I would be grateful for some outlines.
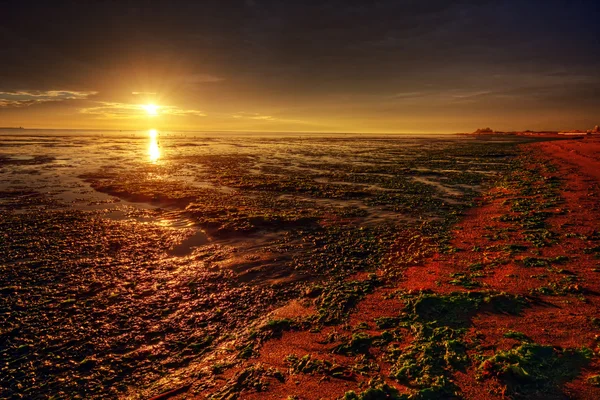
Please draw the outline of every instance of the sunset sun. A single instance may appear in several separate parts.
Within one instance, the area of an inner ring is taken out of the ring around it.
[[[149,116],[154,116],[158,115],[158,111],[160,107],[156,105],[152,104],[145,104],[147,105],[142,105],[142,108],[146,111]]]

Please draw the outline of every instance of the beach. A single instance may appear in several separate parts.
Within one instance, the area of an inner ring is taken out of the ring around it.
[[[206,134],[192,138],[182,133],[88,134],[59,135],[42,132],[30,137],[7,135],[1,139],[0,171],[3,175],[1,218],[3,344],[2,396],[20,398],[55,396],[94,398],[341,398],[387,392],[391,396],[459,396],[477,398],[527,395],[595,397],[594,377],[597,373],[595,340],[598,280],[597,241],[598,140],[499,137],[483,140],[453,136],[249,136],[242,138]],[[540,352],[543,362],[533,370],[522,359],[526,351]],[[555,365],[568,361],[567,372],[544,370],[544,362]]]
[[[378,276],[383,282],[356,302],[344,321],[316,332],[298,328],[301,324],[287,323],[291,328],[264,343],[258,357],[239,367],[240,371],[228,379],[230,387],[247,370],[283,371],[283,379],[266,374],[262,381],[270,383],[265,391],[241,390],[243,399],[284,398],[289,395],[302,399],[339,398],[456,398],[481,399],[524,398],[567,398],[592,399],[600,397],[598,353],[598,290],[600,286],[599,235],[597,222],[600,215],[597,199],[600,140],[588,138],[579,141],[557,141],[523,145],[517,168],[496,183],[458,223],[452,226],[449,248],[442,252],[437,248],[418,261],[399,261]],[[276,317],[299,322],[320,310],[306,303],[282,309]],[[373,277],[357,275],[353,283],[373,281]],[[422,249],[430,247],[432,243],[416,241]]]

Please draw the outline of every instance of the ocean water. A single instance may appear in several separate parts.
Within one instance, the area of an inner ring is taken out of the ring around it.
[[[85,175],[96,174],[99,179],[103,171],[127,176],[133,171],[143,172],[167,183],[178,183],[192,187],[222,191],[231,191],[210,168],[214,166],[219,172],[235,167],[235,173],[242,175],[294,176],[299,174],[313,177],[316,185],[346,185],[350,187],[378,191],[393,190],[394,171],[411,165],[411,160],[417,162],[429,151],[443,151],[443,147],[473,141],[464,137],[453,135],[431,135],[373,136],[342,134],[329,136],[325,134],[227,133],[196,133],[147,131],[121,132],[41,130],[0,130],[0,167],[3,178],[0,184],[0,190],[7,191],[25,190],[44,193],[48,200],[54,200],[75,209],[116,208],[122,204],[98,206],[98,202],[124,202],[123,198],[92,189]],[[434,186],[439,190],[440,197],[461,195],[450,185],[444,185],[440,173],[454,173],[446,165],[449,161],[442,158],[438,160],[428,160],[428,165],[415,168],[414,182]],[[455,160],[453,163],[472,163],[466,168],[460,168],[454,172],[494,173],[493,163]],[[377,179],[360,179],[361,175],[379,179],[383,184],[377,186]],[[331,178],[342,172],[347,180]],[[138,202],[136,207],[148,207],[142,202]],[[387,165],[394,165],[387,175]],[[407,162],[398,166],[398,159]],[[364,171],[353,172],[362,167]]]
[[[133,132],[0,130],[0,309],[3,364],[0,368],[0,397],[42,398],[47,396],[105,398],[140,393],[159,379],[190,370],[227,341],[244,335],[249,327],[286,302],[299,297],[309,286],[341,279],[359,271],[377,271],[393,263],[393,247],[411,232],[433,232],[439,236],[468,208],[482,191],[509,170],[520,139],[479,140],[465,136],[450,135],[252,134],[141,131]]]

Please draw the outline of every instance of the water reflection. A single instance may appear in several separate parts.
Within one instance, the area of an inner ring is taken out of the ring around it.
[[[161,155],[160,149],[158,143],[158,134],[157,130],[153,129],[152,128],[149,132],[149,136],[150,140],[148,151],[149,158],[152,163],[156,163],[160,157]]]

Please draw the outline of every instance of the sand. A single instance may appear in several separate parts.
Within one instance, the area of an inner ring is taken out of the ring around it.
[[[478,206],[470,210],[454,228],[450,245],[455,251],[434,253],[415,265],[399,262],[394,266],[397,278],[364,297],[353,310],[347,323],[325,327],[317,333],[302,330],[285,332],[282,336],[265,342],[256,356],[227,373],[228,379],[248,367],[273,368],[283,372],[285,381],[267,377],[261,390],[245,389],[239,394],[242,399],[340,399],[348,390],[363,391],[371,378],[378,377],[401,393],[412,394],[419,398],[418,387],[389,377],[390,359],[380,347],[372,346],[364,355],[377,367],[366,373],[348,372],[337,378],[323,372],[301,373],[292,370],[286,358],[293,353],[300,357],[309,354],[312,360],[325,360],[350,372],[362,355],[332,354],[335,334],[344,335],[361,332],[372,337],[383,333],[374,323],[375,318],[401,316],[405,306],[402,299],[392,296],[399,291],[409,297],[424,293],[441,296],[469,292],[504,293],[521,297],[527,304],[518,312],[465,312],[464,341],[471,361],[463,368],[449,369],[446,374],[459,396],[469,399],[536,398],[553,399],[567,398],[600,399],[600,389],[591,378],[600,374],[599,352],[600,260],[598,255],[600,210],[598,199],[600,182],[600,138],[586,138],[582,140],[553,141],[522,145],[521,169],[514,172],[508,181],[501,181],[484,195]],[[500,371],[490,361],[480,362],[500,352],[507,352],[529,343],[551,347],[558,356],[556,365],[551,368],[546,382],[532,384]],[[572,349],[583,349],[594,354],[584,362],[569,365],[574,369],[564,376],[557,373]],[[303,308],[296,302],[276,317],[301,318],[310,313],[310,307]],[[406,349],[414,339],[410,329],[404,329],[402,338],[395,341],[397,349]]]

